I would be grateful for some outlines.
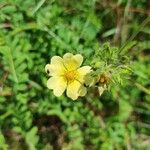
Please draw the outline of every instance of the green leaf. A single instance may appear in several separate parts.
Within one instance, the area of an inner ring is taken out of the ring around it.
[[[36,146],[39,140],[38,136],[36,135],[38,130],[37,127],[33,127],[31,130],[26,133],[25,134],[26,143],[28,144],[29,148],[29,150],[36,150]]]
[[[5,61],[7,61],[7,63],[9,66],[9,70],[12,74],[15,82],[18,82],[18,80],[15,68],[14,63],[13,57],[12,56],[11,49],[7,46],[2,46],[4,47],[0,47],[0,53],[2,53],[4,57]]]
[[[5,139],[2,133],[0,131],[0,149],[4,150],[8,150],[8,146],[5,141]]]

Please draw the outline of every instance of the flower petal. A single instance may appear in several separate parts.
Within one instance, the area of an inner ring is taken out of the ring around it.
[[[101,96],[105,90],[105,88],[101,86],[99,86],[98,89],[99,95]]]
[[[52,56],[51,63],[52,64],[47,64],[45,67],[45,71],[47,72],[49,76],[58,76],[63,75],[65,70],[66,70],[63,64],[63,59],[62,58],[58,56],[54,56],[53,58]]]
[[[78,80],[82,83],[84,83],[85,77],[85,75],[91,72],[91,67],[89,66],[84,66],[82,67],[77,70],[78,74],[77,80]]]
[[[79,96],[85,96],[87,92],[87,88],[83,86],[81,86],[79,90]]]
[[[82,67],[77,70],[79,73],[79,74],[83,75],[87,75],[86,74],[91,72],[91,67],[89,66],[84,66]]]
[[[49,67],[50,69],[50,64],[47,64],[45,67],[45,72],[49,75],[50,75],[50,71]]]
[[[76,81],[74,81],[67,86],[67,96],[74,100],[76,100],[78,98],[79,94],[79,90],[81,86],[80,82],[79,82],[75,80]]]
[[[54,65],[48,64],[50,65],[46,65],[45,70],[47,70],[48,73],[49,71],[49,75],[52,76],[59,76],[63,75],[66,69],[65,68],[63,65]]]
[[[96,83],[95,78],[89,74],[87,74],[84,79],[86,81],[84,81],[86,86],[89,86],[90,87],[95,85]]]
[[[67,85],[67,83],[64,79],[63,77],[51,77],[47,82],[47,86],[49,89],[53,89],[54,95],[57,96],[61,96],[65,90]]]
[[[76,60],[78,63],[78,67],[80,67],[83,61],[83,59],[82,55],[78,54],[77,54],[73,56],[74,60]]]
[[[83,61],[83,59],[82,55],[79,54],[75,55],[74,55],[70,53],[66,53],[63,57],[64,61],[64,64],[68,70],[77,70],[75,69],[79,68]]]
[[[66,53],[63,57],[64,60],[69,59],[73,57],[73,54],[71,53]]]
[[[56,65],[63,65],[63,59],[59,56],[53,56],[51,59],[51,64]]]

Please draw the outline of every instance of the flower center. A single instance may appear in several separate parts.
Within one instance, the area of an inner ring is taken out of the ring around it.
[[[76,78],[77,72],[73,70],[74,71],[68,71],[65,73],[65,77],[68,82],[72,81]]]

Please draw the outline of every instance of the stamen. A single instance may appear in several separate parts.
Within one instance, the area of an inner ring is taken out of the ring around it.
[[[77,75],[77,71],[73,71],[75,70],[71,71],[67,71],[65,74],[65,77],[68,82],[75,80],[75,79]]]

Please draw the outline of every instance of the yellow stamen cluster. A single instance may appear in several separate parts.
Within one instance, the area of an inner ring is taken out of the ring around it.
[[[77,76],[77,71],[75,70],[71,70],[73,71],[67,71],[64,76],[65,76],[66,80],[69,82],[73,81],[73,79],[74,81]]]

